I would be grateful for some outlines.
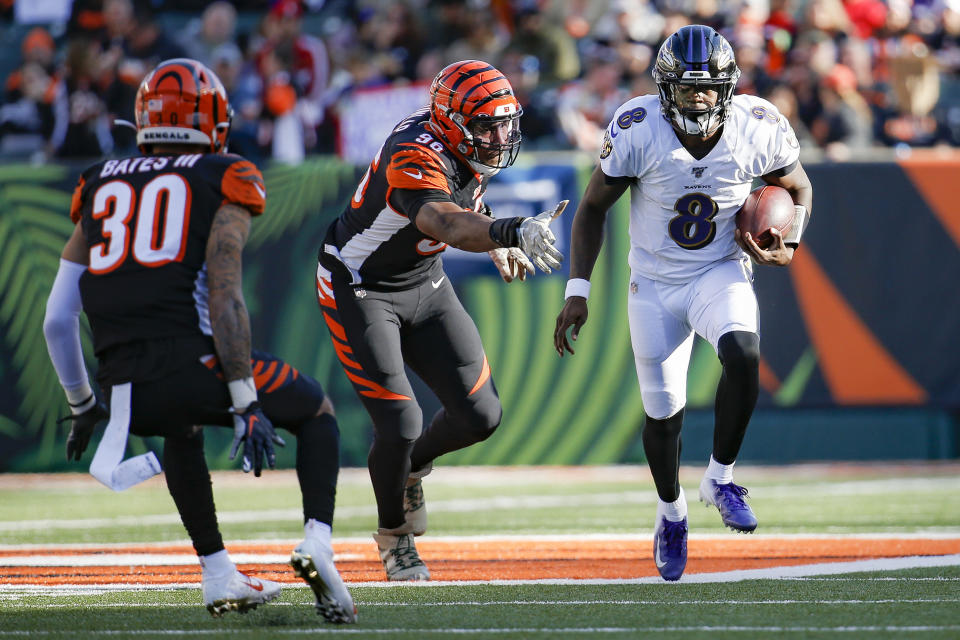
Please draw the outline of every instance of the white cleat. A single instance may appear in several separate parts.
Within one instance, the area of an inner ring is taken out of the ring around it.
[[[307,538],[292,551],[290,563],[296,575],[306,581],[316,596],[316,611],[328,622],[342,624],[357,623],[357,611],[352,598],[333,562],[333,551],[317,540]]]
[[[218,578],[211,577],[204,573],[202,580],[202,588],[203,600],[208,610],[213,617],[221,617],[225,612],[234,611],[245,613],[254,609],[259,605],[267,603],[275,599],[280,595],[281,585],[273,581],[251,577],[239,571],[235,571],[231,574]]]
[[[420,558],[415,547],[413,533],[406,533],[395,535],[384,533],[372,534],[379,548],[379,554],[384,565],[388,581],[425,581],[430,579],[430,572]]]

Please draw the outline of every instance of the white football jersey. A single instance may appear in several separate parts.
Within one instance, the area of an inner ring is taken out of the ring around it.
[[[799,159],[799,144],[790,124],[769,101],[750,95],[735,95],[729,108],[721,139],[704,158],[697,160],[683,147],[669,122],[663,117],[658,95],[646,95],[631,99],[619,108],[605,133],[600,158],[600,168],[607,176],[636,178],[631,187],[630,250],[629,263],[632,269],[651,279],[671,283],[683,283],[720,261],[743,258],[745,254],[734,240],[735,215],[750,193],[753,179],[790,165]]]

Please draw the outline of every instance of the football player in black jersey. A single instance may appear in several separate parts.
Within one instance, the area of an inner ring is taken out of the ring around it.
[[[239,573],[226,551],[219,531],[203,445],[203,423],[235,428],[232,457],[242,444],[243,469],[260,475],[264,457],[274,467],[274,443],[283,444],[272,424],[285,428],[297,437],[296,468],[303,496],[305,540],[292,553],[291,564],[316,592],[318,612],[331,622],[356,622],[356,608],[332,561],[331,529],[338,468],[339,431],[331,403],[318,383],[271,355],[251,350],[249,319],[241,290],[241,256],[253,216],[263,214],[266,194],[261,173],[250,161],[225,152],[231,112],[221,81],[204,65],[186,58],[164,61],[142,81],[135,103],[137,142],[142,155],[98,163],[83,172],[73,196],[70,215],[76,226],[66,245],[47,306],[44,330],[50,354],[73,413],[67,457],[80,460],[97,422],[111,416],[93,460],[90,472],[117,491],[159,471],[155,454],[143,456],[154,469],[131,479],[134,469],[122,459],[128,433],[164,437],[163,459],[167,485],[201,562],[203,602],[215,617],[229,610],[246,611],[279,596],[280,584]],[[89,317],[99,366],[97,379],[106,396],[106,405],[97,399],[89,384],[80,347],[78,317],[82,309]]]
[[[430,574],[415,549],[413,537],[427,530],[421,479],[438,456],[489,438],[500,422],[502,410],[477,328],[460,303],[443,269],[440,254],[448,245],[468,251],[489,251],[506,281],[532,273],[535,264],[546,273],[560,266],[561,257],[549,225],[565,204],[537,216],[495,220],[481,199],[491,176],[515,162],[521,139],[519,121],[522,111],[507,79],[498,70],[481,60],[452,63],[439,73],[430,87],[430,104],[399,123],[376,155],[342,215],[331,224],[319,252],[317,280],[318,301],[338,357],[374,423],[374,440],[367,460],[378,507],[378,531],[374,536],[389,580],[427,580]],[[403,365],[409,365],[436,394],[444,407],[425,425]]]

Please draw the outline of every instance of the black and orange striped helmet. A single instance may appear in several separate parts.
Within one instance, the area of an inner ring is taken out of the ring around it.
[[[521,140],[519,121],[523,111],[506,76],[484,61],[468,60],[454,63],[444,68],[433,81],[430,90],[431,102],[430,107],[431,121],[436,131],[452,150],[460,155],[479,173],[491,175],[515,162]]]
[[[195,144],[208,146],[211,152],[225,152],[232,114],[226,91],[216,74],[200,62],[185,57],[163,61],[144,78],[138,90],[135,101],[135,115],[137,132],[136,141],[141,150],[152,144]]]

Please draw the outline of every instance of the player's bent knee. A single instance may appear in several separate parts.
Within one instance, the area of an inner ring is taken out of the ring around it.
[[[641,392],[645,413],[650,417],[659,420],[665,420],[677,414],[685,405],[685,394],[664,390],[648,391]]]
[[[478,443],[487,439],[497,430],[502,418],[502,407],[498,401],[494,400],[478,404],[465,411],[460,412],[450,417],[459,424],[461,429],[471,435],[471,440]]]
[[[760,356],[759,343],[759,336],[754,333],[742,331],[732,331],[721,336],[718,342],[718,354],[725,370],[746,371],[756,369],[759,365]]]

